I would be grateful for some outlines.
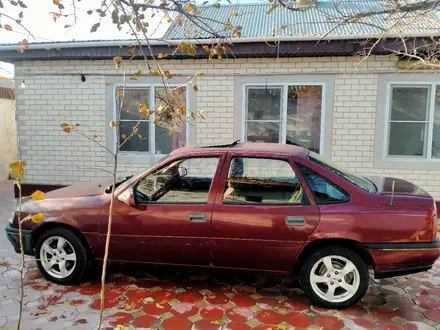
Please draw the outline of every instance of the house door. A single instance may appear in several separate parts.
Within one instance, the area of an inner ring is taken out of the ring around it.
[[[287,271],[292,270],[293,261],[303,245],[319,222],[319,210],[316,204],[310,201],[303,187],[304,182],[298,178],[288,158],[269,158],[257,155],[243,157],[229,152],[219,185],[223,189],[217,198],[214,208],[212,220],[212,242],[213,262],[215,266],[231,267],[253,269]]]

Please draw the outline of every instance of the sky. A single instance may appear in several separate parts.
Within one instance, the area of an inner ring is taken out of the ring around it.
[[[68,17],[59,17],[55,23],[51,12],[58,11],[57,6],[53,4],[53,0],[22,0],[28,8],[15,7],[9,4],[8,1],[3,1],[4,7],[1,12],[10,16],[18,19],[19,13],[23,12],[22,24],[33,34],[31,35],[24,29],[15,23],[3,17],[0,22],[2,25],[9,24],[12,28],[12,32],[5,29],[0,29],[0,44],[12,43],[16,44],[26,38],[30,42],[72,41],[87,40],[132,39],[127,27],[121,31],[117,30],[116,25],[112,24],[110,16],[102,18],[100,26],[97,31],[91,34],[90,30],[93,24],[99,22],[100,17],[96,12],[91,15],[87,14],[88,10],[98,8],[102,0],[59,0],[66,7],[62,12],[66,14],[73,13],[73,8],[70,4],[75,1],[77,10],[76,8],[77,23],[70,28],[64,28],[65,25],[72,24],[73,20]],[[152,38],[162,36],[165,32],[169,25],[165,20],[161,20],[161,16],[157,15],[149,20],[150,27],[149,32]],[[0,57],[0,76],[9,77],[13,77],[13,65],[2,62]],[[262,0],[233,0],[232,3],[245,3],[262,2]],[[226,0],[221,0],[221,3],[227,4]],[[209,3],[214,3],[215,0],[210,0]]]
[[[129,39],[133,37],[128,33],[128,26],[120,32],[111,21],[110,17],[104,17],[101,21],[101,25],[95,33],[90,32],[91,27],[101,19],[96,12],[91,15],[87,14],[87,10],[99,8],[100,0],[76,0],[76,7],[77,23],[70,28],[63,27],[73,23],[73,19],[69,17],[60,17],[55,23],[51,12],[58,11],[58,7],[53,4],[53,0],[22,0],[28,8],[15,7],[3,0],[4,7],[1,12],[10,16],[18,19],[19,13],[23,12],[22,24],[33,34],[31,35],[24,29],[15,23],[3,17],[0,22],[2,25],[9,24],[12,28],[12,32],[5,29],[0,29],[0,44],[12,43],[16,44],[26,38],[30,42],[71,41],[78,40]],[[150,32],[153,37],[160,37],[166,30],[169,24],[164,19],[160,25],[161,20],[159,14],[150,20]],[[13,77],[13,65],[2,62],[0,57],[0,76]],[[73,7],[66,4],[72,1],[62,0],[59,2],[66,5],[63,13],[73,13]]]

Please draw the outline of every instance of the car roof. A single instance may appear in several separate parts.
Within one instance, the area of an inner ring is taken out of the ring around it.
[[[240,142],[236,141],[230,144],[218,145],[194,145],[181,148],[177,149],[170,154],[174,156],[182,154],[195,153],[200,153],[202,150],[207,153],[219,151],[228,152],[226,151],[243,152],[243,153],[250,152],[255,152],[271,154],[286,154],[295,156],[301,158],[305,158],[309,155],[309,150],[305,148],[298,146],[285,144],[271,143],[247,142]]]

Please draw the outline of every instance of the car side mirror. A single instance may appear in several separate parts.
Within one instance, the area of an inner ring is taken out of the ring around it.
[[[181,177],[185,177],[187,174],[187,169],[183,167],[179,167],[178,172],[179,170],[179,176]]]
[[[122,193],[118,196],[118,200],[124,203],[129,206],[135,206],[134,195],[134,191],[133,187],[130,187],[127,189]]]

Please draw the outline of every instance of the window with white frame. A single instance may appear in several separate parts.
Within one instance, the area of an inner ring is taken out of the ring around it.
[[[388,110],[387,144],[386,153],[387,157],[392,158],[399,157],[431,160],[432,159],[440,159],[440,85],[427,83],[429,84],[391,84],[390,89]]]
[[[158,85],[152,85],[143,87],[125,87],[123,95],[120,91],[122,87],[116,89],[115,117],[122,101],[122,106],[120,110],[120,152],[139,152],[151,154],[168,154],[173,150],[182,147],[186,145],[186,132],[187,130],[185,116],[183,113],[182,115],[181,125],[177,126],[173,134],[170,134],[170,127],[162,126],[161,118],[157,115],[153,114],[147,117],[141,115],[139,111],[139,104],[145,104],[149,109],[153,110],[159,108],[163,103],[165,96],[165,88]],[[173,94],[184,109],[186,108],[186,87],[175,88]],[[132,134],[135,129],[135,134]]]
[[[245,86],[245,130],[244,137],[246,141],[257,142],[263,142],[282,143],[299,145],[319,153],[321,148],[321,125],[322,109],[323,85],[311,85],[303,84],[299,85],[291,84],[274,84],[272,85],[249,85]]]

